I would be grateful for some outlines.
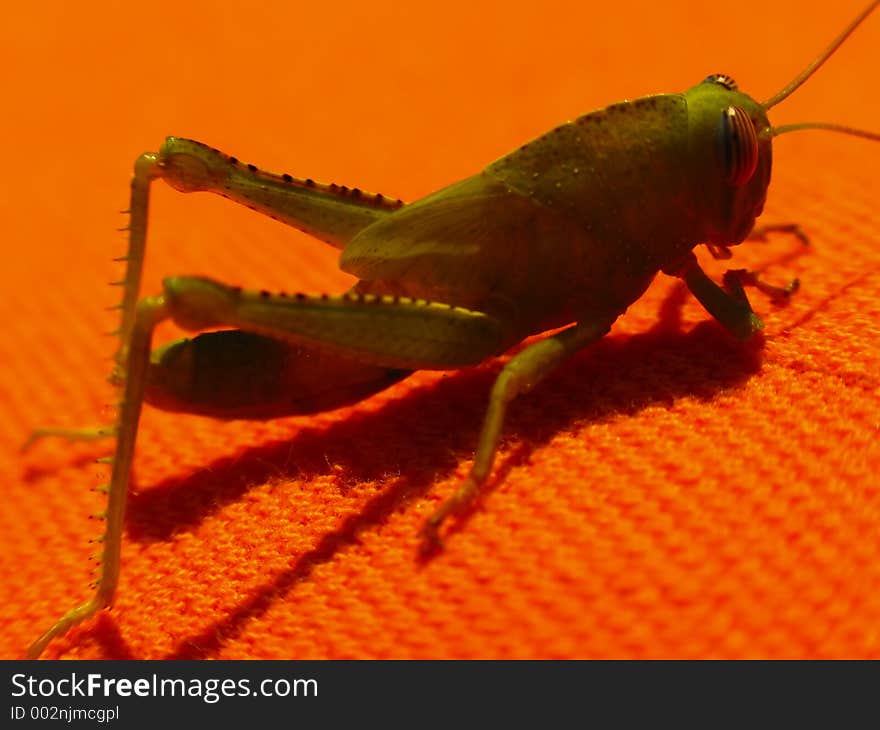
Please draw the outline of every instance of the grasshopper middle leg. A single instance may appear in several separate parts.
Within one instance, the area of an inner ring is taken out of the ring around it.
[[[471,471],[454,495],[441,505],[428,519],[422,532],[424,540],[423,551],[428,552],[439,546],[439,526],[450,516],[466,508],[488,477],[493,464],[507,407],[514,398],[530,390],[556,367],[574,353],[608,333],[612,321],[601,319],[587,319],[553,336],[534,343],[519,353],[508,362],[494,383]]]

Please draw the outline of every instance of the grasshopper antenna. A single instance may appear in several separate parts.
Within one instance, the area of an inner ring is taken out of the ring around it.
[[[837,132],[863,138],[874,141],[880,141],[880,133],[872,132],[839,124],[819,122],[806,122],[779,126],[771,128],[770,135],[774,137],[785,133],[807,129],[818,129]]]
[[[789,96],[797,89],[821,67],[834,53],[864,20],[880,4],[880,0],[874,0],[832,41],[830,45],[799,74],[782,89],[770,98],[762,103],[763,109],[768,110]]]

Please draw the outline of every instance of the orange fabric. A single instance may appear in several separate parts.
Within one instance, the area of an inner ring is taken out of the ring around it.
[[[767,326],[764,348],[735,343],[672,281],[662,276],[601,343],[582,353],[512,409],[494,479],[475,513],[455,526],[445,553],[425,564],[417,561],[417,532],[425,517],[458,486],[469,464],[497,361],[460,374],[421,374],[358,406],[312,418],[228,424],[144,409],[116,607],[52,643],[46,656],[71,658],[612,657],[879,657],[880,649],[880,464],[877,373],[880,312],[880,145],[814,131],[775,142],[775,175],[765,221],[799,221],[814,243],[802,256],[785,236],[737,249],[734,266],[764,266],[772,282],[799,276],[803,289],[785,310],[751,295]],[[108,260],[122,252],[119,209],[125,208],[130,161],[171,134],[193,137],[272,170],[354,185],[411,200],[468,174],[560,121],[622,98],[683,89],[712,72],[728,72],[759,98],[768,98],[810,60],[864,3],[745,2],[692,8],[690,3],[414,3],[256,3],[244,13],[237,3],[158,1],[85,10],[74,4],[18,5],[0,29],[4,95],[2,196],[4,296],[0,300],[2,471],[0,653],[17,657],[53,620],[89,594],[88,540],[98,528],[85,517],[103,501],[88,489],[105,481],[102,446],[45,442],[24,458],[15,448],[34,425],[86,425],[110,418],[107,356],[117,293],[103,285],[120,271]],[[201,273],[251,287],[340,291],[350,281],[335,269],[336,251],[210,196],[183,196],[159,184],[154,197],[145,291],[155,291],[163,274]],[[880,15],[871,18],[816,77],[770,115],[776,123],[821,119],[880,129],[875,81]]]

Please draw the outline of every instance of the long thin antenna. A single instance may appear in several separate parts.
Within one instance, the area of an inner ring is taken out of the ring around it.
[[[837,132],[863,138],[874,141],[880,141],[880,133],[872,132],[834,123],[814,122],[790,124],[770,128],[770,134],[774,137],[785,133],[807,129],[819,129]]]
[[[880,0],[874,0],[853,20],[831,44],[798,75],[781,90],[762,104],[765,110],[769,109],[785,99],[804,83],[838,48],[876,7],[880,4]]]

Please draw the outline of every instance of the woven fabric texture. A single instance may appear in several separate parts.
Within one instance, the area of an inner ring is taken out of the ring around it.
[[[358,405],[316,417],[229,423],[144,409],[124,535],[122,573],[115,606],[50,644],[48,658],[880,657],[880,351],[880,145],[819,131],[776,139],[767,222],[797,221],[811,237],[808,250],[784,235],[736,249],[733,267],[759,267],[776,284],[798,276],[802,289],[787,308],[750,295],[766,326],[763,342],[737,343],[674,280],[661,276],[602,341],[582,352],[511,408],[494,475],[473,513],[451,525],[446,551],[426,563],[417,559],[418,528],[467,474],[491,383],[504,359],[459,373],[421,373]],[[475,172],[500,155],[560,122],[625,97],[684,89],[711,73],[727,72],[758,98],[767,98],[803,68],[860,9],[861,0],[806,7],[792,0],[691,9],[690,3],[510,3],[376,4],[222,3],[155,1],[146,6],[21,5],[0,31],[5,98],[2,193],[4,297],[0,297],[0,414],[3,509],[0,513],[0,657],[15,658],[64,611],[89,596],[91,538],[101,530],[87,515],[101,508],[105,467],[94,462],[109,446],[45,441],[24,457],[16,449],[32,427],[89,425],[112,419],[109,357],[118,292],[104,286],[121,272],[109,259],[122,254],[129,163],[170,134],[195,138],[268,169],[413,199]],[[182,195],[159,183],[154,195],[144,292],[155,292],[165,274],[204,274],[251,288],[341,292],[349,284],[331,248],[215,197]],[[770,115],[775,123],[824,120],[880,129],[877,95],[866,93],[880,48],[879,16],[870,18],[818,75]],[[699,254],[717,280],[726,267]],[[158,340],[180,336],[163,325]]]

